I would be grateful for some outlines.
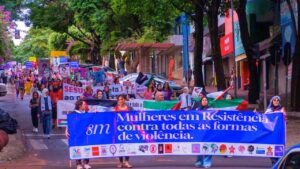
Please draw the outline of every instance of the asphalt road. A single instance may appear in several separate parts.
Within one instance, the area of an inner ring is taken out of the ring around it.
[[[13,117],[17,119],[20,125],[22,140],[25,144],[26,150],[22,157],[8,162],[0,162],[0,169],[60,169],[75,168],[75,162],[68,159],[68,151],[67,140],[64,135],[64,129],[60,128],[55,128],[50,139],[43,138],[41,124],[39,127],[39,134],[32,133],[32,127],[30,113],[28,105],[29,101],[29,96],[26,96],[24,100],[21,100],[15,97],[13,88],[9,88],[9,92],[7,96],[0,98],[0,104],[1,108],[9,112]],[[148,169],[186,169],[195,168],[193,165],[196,156],[148,156],[146,157],[131,157],[130,162],[135,168]],[[226,158],[222,156],[214,156],[212,169],[258,169],[256,168],[264,169],[271,168],[271,163],[269,158],[238,157]],[[100,168],[111,169],[115,168],[118,162],[118,158],[100,158],[98,159],[92,159],[90,163],[94,169]],[[300,120],[291,118],[288,122],[288,144],[296,143],[299,139],[299,130],[295,130],[295,125],[300,125]],[[20,149],[17,146],[9,145],[16,149]]]

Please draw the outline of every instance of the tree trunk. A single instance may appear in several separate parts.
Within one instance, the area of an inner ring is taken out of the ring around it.
[[[253,52],[251,40],[249,34],[248,28],[248,24],[246,18],[246,9],[245,11],[247,0],[240,0],[240,1],[239,5],[237,9],[237,13],[239,21],[241,35],[241,39],[246,53],[249,67],[250,71],[250,82],[249,86],[248,99],[249,103],[255,103],[257,102],[255,101],[259,99],[260,87],[260,76],[258,68],[256,66],[256,60],[253,56],[254,52]]]
[[[91,60],[92,64],[99,65],[101,65],[102,61],[100,58],[100,55],[101,45],[93,43],[91,46],[90,57],[91,55]]]
[[[109,67],[116,70],[115,63],[115,58],[114,53],[115,52],[111,51],[109,53]]]
[[[298,30],[296,42],[295,51],[292,62],[293,66],[292,70],[292,74],[291,91],[291,106],[294,112],[295,111],[300,111],[300,98],[299,100],[300,92],[300,65],[300,30],[298,26]],[[299,26],[300,22],[300,9],[299,11],[300,5],[300,0],[297,1],[298,11],[298,19],[297,21]]]
[[[195,37],[194,35],[195,40],[195,44],[194,61],[194,86],[204,87],[202,88],[205,89],[205,85],[204,85],[202,68],[203,64],[202,58],[203,48],[203,10],[202,10],[200,5],[202,5],[203,6],[203,2],[202,1],[198,3],[202,3],[202,4],[198,5],[196,3],[195,18]]]
[[[208,25],[210,34],[211,42],[211,53],[214,63],[215,73],[216,71],[217,89],[220,90],[224,90],[226,87],[224,71],[223,66],[223,59],[222,61],[220,46],[218,32],[218,11],[220,3],[220,1],[218,0],[214,0],[216,1],[212,1],[212,5],[208,8],[210,8],[208,12],[207,11],[208,19]]]

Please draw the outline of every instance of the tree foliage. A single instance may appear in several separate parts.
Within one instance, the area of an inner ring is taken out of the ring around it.
[[[150,38],[156,41],[162,41],[171,31],[173,20],[176,15],[176,10],[164,0],[147,0],[145,1],[133,0],[63,0],[65,1],[57,0],[47,1],[37,0],[30,4],[31,12],[32,10],[31,18],[34,27],[39,28],[47,27],[55,31],[67,34],[79,43],[82,43],[90,47],[90,57],[97,62],[99,61],[99,51],[103,52],[108,51],[117,44],[119,40],[128,38],[137,37],[136,39],[149,38],[149,31],[155,32]]]
[[[54,32],[49,35],[48,43],[50,51],[51,50],[65,50],[67,46],[67,35],[65,34]]]
[[[48,42],[48,37],[53,31],[49,29],[31,29],[28,34],[25,38],[23,43],[16,47],[14,51],[14,60],[16,60],[23,63],[31,56],[36,56],[37,58],[41,58],[48,57],[50,52]]]

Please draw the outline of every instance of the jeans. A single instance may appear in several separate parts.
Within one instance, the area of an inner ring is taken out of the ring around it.
[[[38,118],[38,112],[37,108],[33,108],[32,107],[31,112],[32,123],[35,128],[38,128],[38,121],[39,123]]]
[[[212,156],[210,155],[198,155],[197,158],[195,165],[197,167],[211,167],[212,163],[212,159],[211,161]]]
[[[43,130],[44,134],[49,135],[51,131],[51,121],[52,113],[50,112],[43,112]]]

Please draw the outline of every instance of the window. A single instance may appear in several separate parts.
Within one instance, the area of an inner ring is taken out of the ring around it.
[[[285,162],[282,163],[280,167],[280,169],[299,169],[300,167],[300,152],[296,152],[289,154],[285,161]]]

